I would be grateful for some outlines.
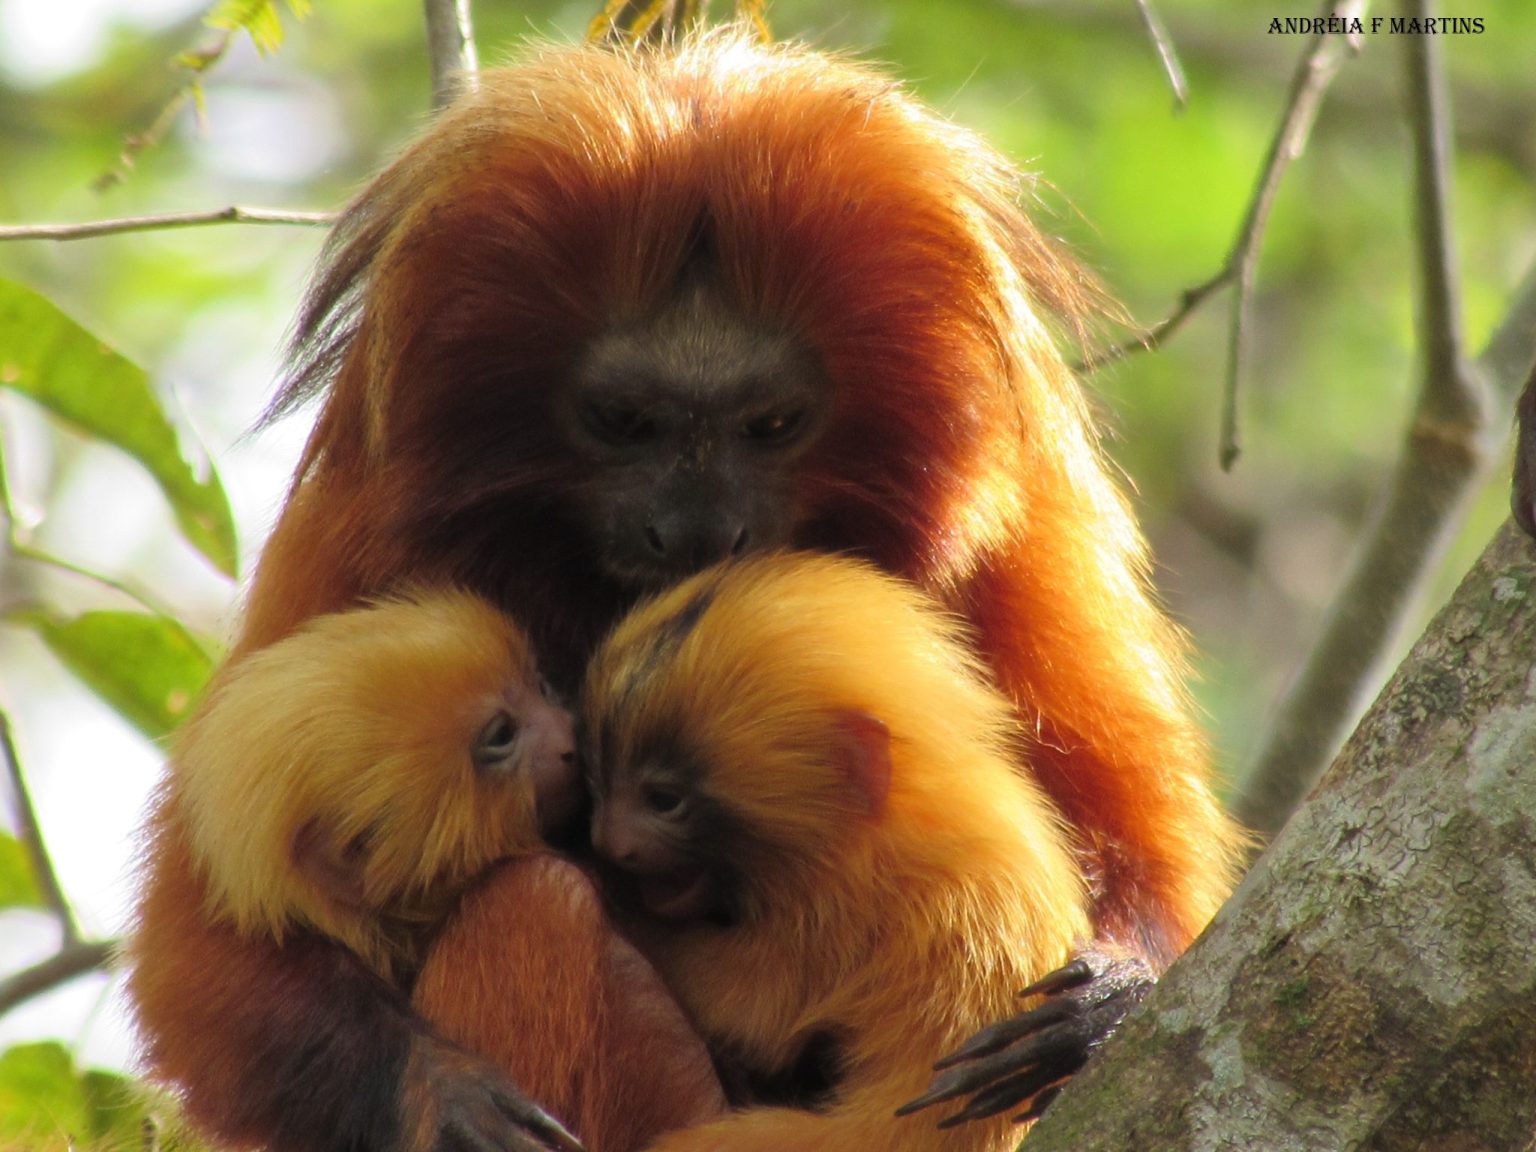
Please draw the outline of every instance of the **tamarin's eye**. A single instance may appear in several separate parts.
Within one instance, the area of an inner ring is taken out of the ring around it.
[[[479,767],[487,767],[504,760],[512,754],[518,733],[518,725],[509,712],[500,709],[480,731],[473,752],[474,763]]]
[[[748,421],[742,426],[742,434],[745,439],[764,444],[775,444],[784,442],[792,438],[803,423],[804,415],[803,410],[788,410],[763,414]]]
[[[679,814],[684,806],[685,798],[680,791],[662,786],[647,786],[642,789],[642,799],[648,809],[657,815],[668,816]]]
[[[600,441],[611,446],[639,446],[654,442],[660,436],[660,426],[654,418],[639,407],[623,403],[589,402],[583,409],[583,420],[591,434]]]

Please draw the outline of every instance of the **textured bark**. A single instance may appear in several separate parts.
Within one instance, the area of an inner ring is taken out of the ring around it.
[[[1214,1149],[1499,1151],[1536,1148],[1536,670],[1536,545],[1507,523],[1387,686],[1335,763],[1207,931],[1084,1075],[1055,1104],[1027,1141],[1027,1152]]]

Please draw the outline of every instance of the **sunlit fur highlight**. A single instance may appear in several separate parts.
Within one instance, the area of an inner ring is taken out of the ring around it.
[[[386,978],[395,975],[396,950],[388,930],[446,914],[445,900],[493,860],[541,848],[529,774],[490,776],[476,772],[470,756],[477,736],[508,688],[524,683],[537,693],[539,681],[527,640],[498,611],[466,593],[439,592],[317,618],[288,638],[229,667],[177,739],[168,789],[183,819],[195,862],[204,875],[209,913],[232,919],[241,932],[283,937],[297,928],[317,929],[343,942]],[[356,843],[362,906],[343,907],[296,861],[296,839],[307,827],[328,839],[337,857]]]
[[[625,619],[591,664],[581,707],[602,777],[621,776],[661,746],[701,766],[700,794],[726,813],[733,833],[719,849],[743,880],[738,923],[643,932],[642,944],[716,1053],[760,1071],[783,1071],[812,1036],[828,1032],[839,1040],[843,1064],[835,1104],[821,1113],[761,1108],[659,1140],[655,1150],[1002,1150],[1019,1137],[1006,1118],[940,1133],[928,1117],[894,1119],[893,1110],[926,1087],[934,1060],[1018,1007],[1016,990],[1061,964],[1090,931],[1086,893],[1063,826],[1043,792],[1015,766],[1028,755],[1011,708],[969,654],[962,627],[912,586],[850,559],[785,553],[694,576]],[[840,720],[851,713],[876,717],[890,729],[891,777],[888,797],[873,813],[857,773],[850,774]],[[690,629],[675,622],[703,597],[708,605]]]

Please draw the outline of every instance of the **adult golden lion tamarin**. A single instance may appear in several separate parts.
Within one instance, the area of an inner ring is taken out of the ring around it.
[[[466,585],[527,627],[556,686],[574,690],[596,643],[635,600],[725,556],[784,546],[854,553],[916,583],[970,623],[977,651],[1035,739],[1028,768],[1068,820],[1092,889],[1095,957],[1086,985],[1058,994],[1076,1007],[1048,1028],[1080,1049],[1118,1021],[1127,996],[1190,941],[1228,890],[1239,840],[1208,789],[1207,755],[1182,688],[1182,642],[1148,595],[1143,544],[1101,458],[1080,391],[1051,342],[1048,321],[1081,322],[1085,280],[1020,210],[1020,174],[975,136],[935,115],[873,70],[797,47],[762,47],[725,32],[662,48],[534,47],[514,67],[487,73],[359,196],[338,224],[298,323],[293,372],[274,410],[322,398],[318,419],[282,515],[255,575],[234,660],[244,660],[314,617],[410,583]],[[466,1129],[484,1144],[536,1148],[522,1122],[484,1104],[511,1093],[316,943],[257,941],[211,914],[178,811],[168,811],[151,854],[139,927],[138,1009],[153,1072],[175,1084],[217,1137],[293,1150],[450,1148]]]
[[[1006,1117],[945,1130],[895,1113],[927,1084],[933,1061],[1011,1009],[1019,989],[1060,966],[1090,927],[1085,886],[1057,810],[1018,765],[1034,754],[1008,701],[987,684],[956,622],[909,585],[852,559],[784,553],[736,563],[693,577],[628,615],[589,665],[582,703],[583,754],[593,780],[593,847],[630,879],[633,903],[649,915],[631,929],[719,1060],[762,1081],[790,1075],[812,1054],[822,1065],[827,1097],[815,1108],[755,1107],[658,1139],[653,1152],[1001,1152],[1019,1139]]]

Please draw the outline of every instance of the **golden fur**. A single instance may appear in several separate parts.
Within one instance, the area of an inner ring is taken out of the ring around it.
[[[610,773],[662,747],[682,749],[702,767],[700,789],[737,829],[726,849],[742,880],[739,923],[646,930],[641,944],[716,1054],[762,1072],[782,1071],[813,1036],[830,1033],[838,1041],[843,1073],[835,1105],[822,1113],[759,1108],[661,1139],[654,1152],[708,1149],[903,1152],[998,1152],[1019,1138],[1006,1117],[940,1133],[929,1116],[896,1120],[892,1112],[924,1089],[934,1060],[1018,1008],[1016,990],[1062,964],[1091,930],[1086,895],[1062,822],[1041,789],[1016,767],[1024,750],[1011,708],[968,653],[963,628],[910,585],[849,559],[785,553],[703,573],[642,607],[622,622],[591,664],[582,706],[589,731],[602,733],[596,755]],[[843,761],[848,715],[875,716],[889,730],[890,790],[876,810]]]
[[[439,592],[315,618],[297,633],[229,667],[176,740],[170,790],[215,915],[232,919],[240,931],[282,937],[299,927],[318,929],[347,945],[387,978],[394,974],[390,928],[442,914],[442,901],[497,858],[542,848],[528,774],[488,777],[476,773],[470,755],[479,727],[509,684],[540,682],[525,638],[498,611],[466,593]],[[355,862],[361,882],[359,906],[339,904],[323,882],[300,866],[299,836],[320,836],[335,858]]]

